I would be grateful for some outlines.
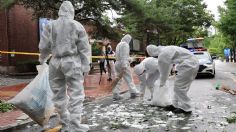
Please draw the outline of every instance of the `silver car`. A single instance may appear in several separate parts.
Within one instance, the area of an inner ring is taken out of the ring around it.
[[[213,78],[215,77],[215,63],[210,55],[207,51],[196,51],[192,53],[198,58],[199,62],[199,66],[198,75],[200,75],[204,74],[209,75]]]

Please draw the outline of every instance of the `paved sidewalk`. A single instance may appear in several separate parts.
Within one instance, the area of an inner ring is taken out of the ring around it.
[[[88,102],[94,101],[95,99],[105,97],[111,95],[112,95],[111,82],[107,81],[107,74],[103,74],[102,76],[100,85],[99,86],[100,74],[98,73],[94,73],[96,74],[88,75],[85,79],[84,85],[85,87],[85,92],[86,98],[85,103]],[[4,113],[0,113],[0,131],[6,129],[25,124],[32,122],[32,120],[28,118],[26,118],[26,116],[21,110],[17,109],[16,109],[9,112]],[[20,84],[11,86],[0,87],[0,100],[4,100],[6,101],[12,98],[22,90],[28,83],[22,83],[24,84]],[[128,91],[127,90],[127,86],[124,82],[122,86],[122,92]],[[139,82],[137,77],[135,76],[133,76],[135,84],[136,84]]]

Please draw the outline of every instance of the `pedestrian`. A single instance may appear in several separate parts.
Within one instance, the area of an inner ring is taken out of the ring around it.
[[[131,99],[132,98],[137,98],[135,97],[139,96],[139,92],[136,88],[134,84],[131,71],[130,64],[131,59],[129,55],[130,53],[130,44],[132,44],[132,39],[131,35],[127,34],[121,39],[121,40],[119,44],[117,45],[116,50],[116,60],[115,64],[116,76],[119,77],[123,72],[123,74],[122,78],[123,78],[127,84],[129,89]],[[117,83],[117,84],[113,90],[113,100],[119,100],[123,98],[120,95],[120,88],[122,83],[122,79]]]
[[[45,63],[47,56],[52,55],[49,66],[49,80],[50,86],[54,94],[53,100],[55,107],[57,111],[60,116],[60,122],[62,126],[61,132],[71,132],[88,131],[89,129],[88,125],[84,124],[81,124],[81,118],[83,106],[83,102],[85,97],[83,84],[84,80],[83,74],[85,75],[89,72],[90,68],[89,63],[90,56],[89,55],[89,43],[87,34],[82,24],[74,20],[74,8],[70,1],[64,1],[61,5],[58,14],[59,18],[46,25],[43,31],[42,37],[39,44],[39,50],[40,52],[39,61],[41,64]]]
[[[112,78],[115,78],[116,73],[115,72],[115,61],[114,63],[115,59],[112,57],[115,57],[115,53],[112,49],[111,45],[109,44],[105,47],[107,47],[106,50],[106,61],[107,63],[106,64],[108,72],[108,81],[112,81]]]
[[[140,81],[140,96],[143,97],[146,91],[146,88],[148,88],[151,94],[149,99],[147,100],[151,101],[153,97],[153,94],[155,83],[159,77],[158,62],[158,60],[152,57],[147,57],[149,58],[146,58],[139,64],[134,67],[134,71],[138,77]]]
[[[101,76],[104,71],[105,75],[107,71],[106,72],[105,63],[105,55],[104,51],[101,50],[101,54],[99,55],[103,58],[100,58],[98,62],[99,62],[100,72]]]
[[[187,95],[187,93],[193,80],[194,80],[196,76],[198,71],[199,65],[198,59],[189,51],[186,49],[180,47],[174,46],[160,46],[150,45],[148,46],[147,47],[147,51],[149,55],[154,57],[158,57],[158,62],[160,74],[160,88],[165,86],[167,80],[171,69],[172,65],[175,64],[177,65],[176,70],[177,68],[178,73],[175,78],[174,85],[174,95],[172,105],[166,107],[165,109],[168,110],[172,111],[175,113],[180,113],[191,114],[192,111],[190,103],[190,99]]]

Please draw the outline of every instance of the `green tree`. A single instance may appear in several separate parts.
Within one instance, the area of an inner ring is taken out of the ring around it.
[[[70,0],[74,6],[75,8],[75,19],[83,23],[83,24],[87,24],[87,23],[95,25],[98,29],[97,36],[105,36],[111,38],[116,39],[119,34],[118,33],[116,29],[116,27],[111,27],[112,24],[108,21],[107,17],[104,14],[105,11],[110,10],[120,10],[120,2],[115,0]],[[1,8],[7,8],[16,3],[25,6],[26,8],[30,8],[33,9],[34,13],[33,14],[34,18],[44,17],[51,18],[57,18],[58,11],[61,4],[63,0],[1,0]]]
[[[207,48],[211,55],[216,55],[221,57],[224,58],[224,48],[231,48],[229,47],[230,43],[232,43],[229,38],[230,37],[228,37],[221,33],[218,33],[218,34],[211,37],[207,38],[204,40],[204,44]]]
[[[228,37],[232,42],[233,43],[228,43],[228,47],[231,47],[233,50],[233,54],[235,54],[236,42],[236,1],[234,0],[226,0],[225,4],[226,6],[226,8],[219,8],[220,14],[220,18],[221,16],[219,23],[218,22],[218,27],[222,33],[226,36],[230,36]],[[234,56],[234,60],[236,60],[235,55]]]
[[[199,35],[200,32],[195,32],[203,27],[206,27],[210,25],[212,20],[212,16],[206,11],[206,6],[203,2],[203,0],[70,0],[75,8],[75,19],[84,23],[92,23],[97,26],[98,32],[97,36],[110,36],[108,37],[120,36],[117,33],[125,32],[130,33],[137,38],[141,40],[145,45],[148,36],[146,31],[150,31],[149,36],[150,43],[157,43],[160,37],[162,44],[169,44],[176,45],[182,42],[185,42],[188,37],[196,37],[193,35]],[[56,17],[60,5],[63,0],[17,0],[18,3],[24,5],[25,7],[34,9],[34,16],[39,17]],[[122,17],[118,19],[116,26],[110,26],[114,23],[109,22],[107,18],[103,13],[108,10],[114,10],[118,12]],[[10,0],[1,0],[6,2]]]
[[[202,28],[210,26],[213,20],[213,16],[206,11],[206,5],[200,0],[131,0],[125,5],[127,6],[123,12],[122,17],[117,21],[123,24],[123,26],[127,32],[131,32],[133,34],[138,38],[144,39],[144,43],[147,38],[143,36],[147,36],[147,30],[152,31],[157,31],[160,36],[162,44],[172,45],[176,45],[186,41],[187,37],[200,37],[194,35],[206,35],[206,34]],[[150,36],[152,41],[148,43],[154,43],[158,42],[158,34],[154,34]]]

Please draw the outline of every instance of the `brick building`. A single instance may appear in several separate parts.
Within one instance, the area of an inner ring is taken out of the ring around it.
[[[38,52],[38,20],[32,20],[32,11],[23,7],[19,5],[14,5],[9,9],[1,10],[0,13],[0,51],[7,51],[26,52]],[[1,54],[0,63],[0,72],[2,73],[6,73],[18,71],[21,72],[26,72],[23,70],[33,70],[24,66],[17,69],[16,66],[20,66],[28,61],[35,61],[39,57],[35,56],[21,55]]]

